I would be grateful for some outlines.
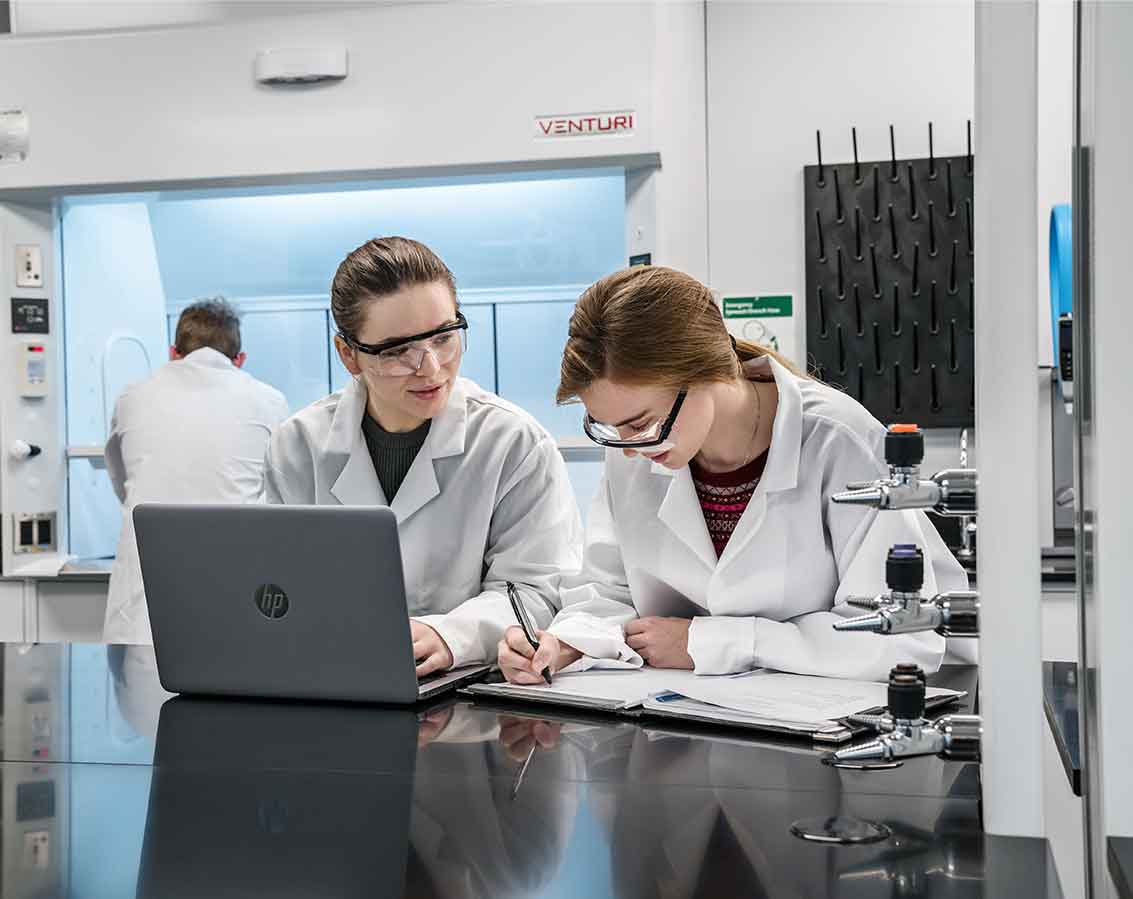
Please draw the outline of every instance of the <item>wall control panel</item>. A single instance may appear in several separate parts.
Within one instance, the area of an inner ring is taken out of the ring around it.
[[[44,341],[25,341],[20,345],[16,358],[17,367],[16,380],[18,394],[25,398],[39,398],[47,395],[49,384],[49,347]]]

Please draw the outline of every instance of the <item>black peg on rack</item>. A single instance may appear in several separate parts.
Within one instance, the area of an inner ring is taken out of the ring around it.
[[[952,251],[950,268],[949,273],[949,284],[948,291],[950,295],[954,295],[958,292],[957,279],[957,269],[958,241],[952,241]]]
[[[836,219],[838,223],[842,223],[845,218],[842,199],[839,174],[836,168],[831,171],[833,171],[834,187],[836,207]]]
[[[949,323],[949,370],[954,373],[959,370],[957,351],[956,320],[952,318]]]
[[[919,242],[915,242],[912,267],[912,296],[920,296],[919,267]]]
[[[861,363],[857,363],[857,398],[859,403],[864,403],[865,393],[864,367]]]
[[[862,305],[860,293],[860,287],[858,283],[854,283],[853,288],[856,323],[856,333],[858,337],[863,336],[863,326]]]
[[[877,261],[876,244],[870,244],[871,264],[871,268],[873,284],[873,295],[876,299],[881,297],[881,293]]]
[[[896,158],[895,145],[895,139],[894,126],[891,124],[889,128],[891,148],[891,169],[890,180],[895,183],[898,179]]]
[[[933,130],[933,125],[931,121],[928,124],[929,161],[929,178],[934,180],[937,176],[934,153]]]
[[[946,160],[945,163],[947,186],[947,212],[949,217],[954,217],[956,213],[955,200],[953,185],[951,160]]]
[[[971,123],[970,118],[967,122],[967,146],[966,165],[967,173],[970,177],[973,173],[973,157],[972,146]]]
[[[817,288],[817,303],[819,316],[820,330],[820,338],[826,339],[828,335],[827,317],[826,313],[824,291],[823,287],[820,284]]]
[[[842,325],[837,323],[836,328],[838,371],[840,375],[846,374],[846,357],[845,344]]]
[[[875,370],[876,374],[881,374],[883,370],[881,358],[881,345],[879,323],[875,321],[873,324],[873,345],[875,361]]]
[[[901,383],[901,367],[899,362],[893,364],[893,377],[892,381],[893,387],[893,411],[899,414],[902,410]]]
[[[974,333],[974,279],[969,278],[969,286],[967,308],[967,325],[969,333]]]
[[[818,164],[818,175],[817,186],[822,187],[826,186],[822,154],[821,134],[820,130],[816,130],[816,137]]]
[[[892,250],[892,258],[897,259],[901,257],[900,248],[898,243],[898,239],[896,226],[894,209],[892,204],[888,204],[888,216]]]
[[[873,168],[873,204],[874,210],[873,215],[873,219],[876,223],[881,220],[880,200],[880,182],[879,165],[875,164]]]
[[[909,209],[910,219],[917,220],[919,216],[917,205],[915,182],[912,162],[907,164],[907,171],[909,195]]]
[[[841,301],[845,299],[843,249],[838,246],[837,253],[837,299]]]
[[[894,336],[899,336],[902,330],[900,316],[900,303],[899,282],[893,281],[893,304],[892,327],[892,332]]]
[[[929,201],[927,215],[928,219],[929,239],[929,244],[928,253],[930,257],[935,257],[938,252],[936,237],[934,206],[934,201]]]
[[[852,136],[854,163],[854,180],[856,184],[860,184],[862,180],[860,170],[856,127],[852,127]]]
[[[930,375],[931,409],[935,412],[939,412],[941,408],[938,379],[937,366],[933,363],[930,367]]]
[[[855,259],[859,261],[863,260],[862,247],[862,216],[860,207],[855,207]]]
[[[930,303],[929,301],[930,317],[929,326],[931,335],[939,334],[939,325],[937,295],[937,282],[932,280],[930,286]]]
[[[825,263],[826,259],[825,244],[820,211],[821,210],[815,209],[815,215],[818,246],[818,260]]]
[[[974,242],[972,216],[972,199],[965,199],[966,223],[966,230],[968,250],[968,255],[974,255]]]
[[[919,341],[919,322],[915,320],[912,324],[912,370],[914,374],[920,372]]]

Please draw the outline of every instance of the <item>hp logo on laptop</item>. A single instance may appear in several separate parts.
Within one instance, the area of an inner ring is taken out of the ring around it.
[[[289,609],[289,600],[282,588],[275,584],[267,583],[259,585],[255,593],[255,604],[260,613],[265,617],[272,620],[280,619],[286,615]]]

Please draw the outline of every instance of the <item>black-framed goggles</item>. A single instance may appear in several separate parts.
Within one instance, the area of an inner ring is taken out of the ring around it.
[[[622,428],[596,421],[588,413],[583,416],[583,429],[588,438],[600,445],[613,448],[641,449],[657,447],[667,443],[688,391],[683,389],[678,392],[670,412],[666,418],[656,420],[644,427],[636,429],[629,437],[622,438]]]
[[[432,354],[439,365],[447,364],[461,351],[466,348],[468,323],[463,314],[457,311],[455,321],[426,332],[373,344],[363,343],[340,331],[338,336],[354,350],[375,357],[379,371],[384,374],[397,375],[412,374],[419,369],[427,352]]]

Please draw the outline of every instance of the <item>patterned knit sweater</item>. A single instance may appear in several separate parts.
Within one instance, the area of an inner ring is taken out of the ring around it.
[[[690,469],[709,534],[719,559],[755,491],[762,476],[767,460],[766,451],[741,468],[730,472],[718,473],[707,472],[693,460],[690,464]]]

